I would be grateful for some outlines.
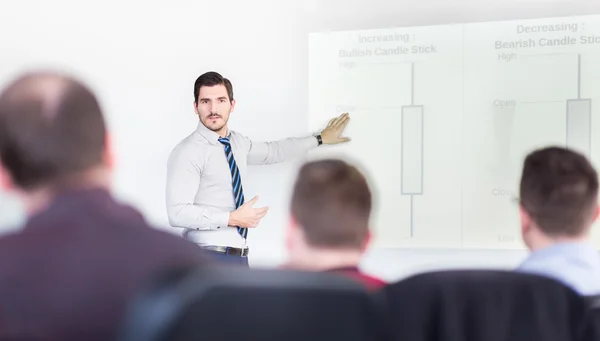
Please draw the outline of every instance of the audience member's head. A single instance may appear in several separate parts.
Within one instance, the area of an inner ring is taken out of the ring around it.
[[[524,163],[520,185],[520,212],[523,238],[527,246],[532,250],[537,250],[556,243],[568,241],[579,241],[587,239],[592,225],[597,217],[599,212],[597,199],[598,193],[598,181],[597,172],[585,156],[575,151],[559,147],[549,147],[534,151],[527,156]]]
[[[31,210],[48,200],[53,193],[71,187],[108,187],[110,175],[110,158],[107,152],[107,140],[105,123],[101,109],[95,96],[84,84],[66,75],[49,72],[28,73],[10,82],[0,93],[0,176],[1,184],[20,193]]]
[[[300,170],[295,185],[291,201],[291,216],[287,239],[290,266],[318,271],[349,266],[357,266],[370,240],[369,224],[372,205],[372,195],[367,181],[358,169],[340,160],[327,159],[307,163]]]

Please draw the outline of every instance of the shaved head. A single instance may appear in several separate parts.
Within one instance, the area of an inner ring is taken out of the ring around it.
[[[105,124],[101,109],[93,93],[82,83],[67,75],[49,72],[38,72],[25,74],[9,83],[0,93],[0,162],[17,186],[25,190],[64,181],[78,173],[102,164],[106,145],[106,133]]]

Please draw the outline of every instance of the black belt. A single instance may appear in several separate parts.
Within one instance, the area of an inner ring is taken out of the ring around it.
[[[205,250],[214,252],[222,254],[229,255],[244,257],[247,257],[249,253],[249,248],[244,248],[244,249],[232,247],[222,246],[201,245],[201,248]]]

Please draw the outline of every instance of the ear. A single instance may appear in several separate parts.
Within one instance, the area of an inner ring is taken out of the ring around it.
[[[373,236],[371,231],[370,228],[367,232],[364,243],[363,242],[362,250],[360,251],[365,252],[371,244]]]
[[[0,164],[0,189],[8,191],[14,188],[14,185],[12,180],[10,176],[6,170]]]
[[[231,102],[231,107],[230,112],[233,112],[235,107],[236,102],[237,101],[233,100]]]
[[[195,100],[193,103],[193,110],[195,115],[198,116],[199,116],[197,105],[197,103]]]
[[[288,225],[286,229],[285,236],[285,245],[288,251],[289,250],[293,248],[293,240],[294,236],[293,235],[295,231],[293,231],[297,228],[296,225],[297,224],[293,216],[290,215],[289,219],[288,220]]]
[[[524,237],[530,230],[532,225],[532,219],[528,212],[520,205],[519,207],[519,211],[521,227],[521,232]]]
[[[105,136],[105,143],[104,158],[104,162],[107,167],[111,169],[113,169],[115,165],[116,161],[116,157],[114,152],[114,148],[113,144],[112,139],[109,133],[107,132]]]
[[[600,207],[597,206],[595,210],[593,218],[593,222],[595,223],[600,214]]]

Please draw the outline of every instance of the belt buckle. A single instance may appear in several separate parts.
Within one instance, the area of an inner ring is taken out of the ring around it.
[[[247,248],[243,248],[243,249],[231,247],[227,247],[227,248],[225,252],[226,255],[232,255],[242,257],[247,257],[249,253],[249,251]]]
[[[242,256],[243,251],[241,249],[233,247],[226,247],[224,254],[226,255],[241,256]]]
[[[240,257],[247,257],[249,252],[249,250],[247,248],[247,239],[245,238],[243,238],[243,244],[240,250]]]

